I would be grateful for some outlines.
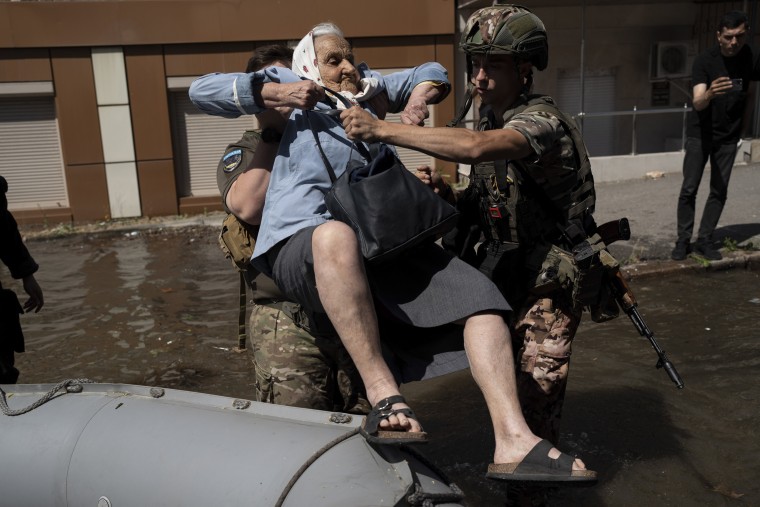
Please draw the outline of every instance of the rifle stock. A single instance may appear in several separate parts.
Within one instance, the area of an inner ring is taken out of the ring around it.
[[[611,281],[613,292],[619,305],[628,316],[642,337],[647,338],[658,356],[658,361],[655,368],[663,368],[674,383],[678,389],[682,389],[684,384],[674,365],[667,357],[664,350],[661,349],[654,336],[654,334],[648,327],[641,316],[637,308],[637,302],[632,292],[625,281],[621,272],[617,271],[614,278]]]

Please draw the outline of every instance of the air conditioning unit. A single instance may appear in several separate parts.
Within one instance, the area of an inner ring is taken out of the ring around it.
[[[672,79],[690,77],[691,75],[693,61],[696,54],[696,43],[693,41],[669,41],[665,42],[658,42],[652,45],[650,62],[651,66],[650,79],[655,80]]]

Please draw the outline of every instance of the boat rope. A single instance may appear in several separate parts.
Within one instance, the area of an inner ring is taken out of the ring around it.
[[[64,389],[66,392],[62,394],[74,392],[81,392],[83,384],[93,383],[93,381],[88,379],[83,378],[81,379],[70,379],[62,381],[54,386],[41,398],[25,408],[12,410],[8,407],[6,395],[4,390],[0,387],[0,409],[5,416],[17,416],[31,411],[42,405],[56,396],[58,392]]]
[[[305,462],[301,466],[295,473],[286,486],[277,501],[274,507],[281,507],[295,484],[310,466],[320,457],[329,450],[338,444],[358,434],[359,434],[360,428],[355,428],[355,429],[336,438],[329,442],[319,449]]]
[[[438,467],[422,454],[411,446],[403,446],[404,450],[413,456],[420,462],[438,476],[443,482],[449,486],[452,492],[442,493],[433,493],[425,492],[420,484],[415,484],[415,491],[407,496],[407,501],[411,506],[432,507],[437,504],[459,502],[463,501],[465,497],[464,493],[455,483],[451,482],[447,475]]]
[[[452,482],[449,486],[452,491],[444,493],[437,493],[425,492],[420,484],[414,484],[415,492],[407,496],[407,501],[410,506],[431,507],[435,507],[435,505],[447,503],[460,503],[464,498],[464,493]]]

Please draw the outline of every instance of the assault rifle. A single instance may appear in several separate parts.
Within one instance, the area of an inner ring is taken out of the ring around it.
[[[678,389],[682,389],[684,384],[674,365],[670,361],[655,339],[654,334],[648,327],[641,316],[637,308],[638,303],[620,271],[616,270],[614,277],[608,277],[611,290],[619,306],[628,316],[641,336],[647,338],[658,356],[657,368],[663,368]],[[608,222],[597,227],[597,233],[606,245],[618,240],[628,240],[630,236],[630,229],[627,217],[614,221]]]

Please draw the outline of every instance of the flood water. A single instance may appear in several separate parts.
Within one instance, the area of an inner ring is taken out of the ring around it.
[[[646,339],[640,337],[626,316],[598,325],[586,319],[577,335],[563,422],[562,449],[576,454],[601,475],[597,487],[552,491],[550,506],[760,506],[760,439],[756,434],[760,413],[760,335],[760,272],[740,270],[693,274],[632,281],[642,315],[683,378],[686,388],[678,391],[663,371],[654,368],[656,356]],[[237,275],[216,245],[216,229],[196,228],[111,233],[29,241],[28,247],[41,267],[37,277],[44,291],[46,304],[41,313],[22,316],[27,352],[16,357],[20,383],[53,383],[72,378],[87,378],[94,381],[158,386],[253,399],[252,380],[247,353],[237,353]],[[424,452],[466,492],[469,506],[504,506],[505,485],[483,479],[492,449],[492,433],[485,406],[467,371],[403,387],[404,391],[432,439]],[[1,282],[24,297],[20,285],[2,269]]]

